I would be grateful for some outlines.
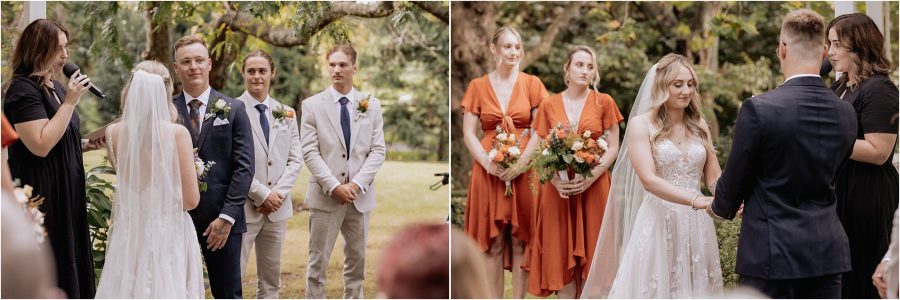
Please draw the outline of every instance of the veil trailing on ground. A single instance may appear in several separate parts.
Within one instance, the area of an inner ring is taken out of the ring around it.
[[[118,128],[114,150],[110,154],[110,160],[114,162],[117,173],[116,191],[112,211],[112,224],[109,233],[105,263],[100,280],[97,294],[97,298],[172,298],[203,297],[202,267],[199,262],[199,247],[191,218],[184,210],[181,179],[174,133],[174,125],[169,107],[169,101],[164,80],[161,76],[141,71],[135,71],[128,87],[126,101]]]
[[[643,200],[646,192],[630,161],[628,154],[629,146],[627,142],[629,131],[626,126],[625,138],[621,145],[611,176],[611,187],[607,202],[600,232],[588,278],[585,283],[581,298],[606,298],[611,288],[617,273],[623,250],[631,235],[635,218]],[[652,105],[651,92],[656,74],[657,65],[653,65],[646,75],[633,104],[628,120],[649,111]]]

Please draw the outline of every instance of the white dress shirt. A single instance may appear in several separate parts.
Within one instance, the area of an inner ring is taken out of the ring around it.
[[[205,114],[206,108],[208,104],[211,91],[211,87],[207,87],[207,89],[200,95],[196,97],[189,95],[187,91],[183,91],[183,94],[189,113],[191,108],[190,104],[191,100],[195,99],[199,100],[202,104],[199,108],[199,116],[201,124],[202,124]],[[232,217],[225,214],[220,213],[218,217],[227,221],[233,225],[235,221]],[[198,126],[198,131],[196,134],[199,136],[202,126]]]
[[[821,76],[816,74],[796,74],[786,79],[782,84],[783,84],[792,79],[800,77],[816,77],[821,78]]]
[[[190,102],[194,99],[198,100],[203,104],[198,108],[199,112],[199,116],[201,125],[205,116],[205,112],[209,101],[209,97],[211,92],[211,87],[207,87],[207,89],[197,97],[190,95],[187,91],[183,91],[183,94],[188,112],[190,112],[191,108]],[[195,133],[199,136],[202,126],[198,126],[198,132]]]

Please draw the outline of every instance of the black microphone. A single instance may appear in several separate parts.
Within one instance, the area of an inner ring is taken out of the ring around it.
[[[75,72],[81,70],[78,66],[72,63],[68,63],[64,65],[63,70],[64,75],[69,79]],[[90,86],[90,91],[96,96],[101,99],[105,99],[107,96],[100,88],[96,86],[92,83],[88,83]]]

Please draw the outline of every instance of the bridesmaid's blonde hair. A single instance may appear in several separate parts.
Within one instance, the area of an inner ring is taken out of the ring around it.
[[[173,81],[168,69],[160,62],[153,60],[146,60],[136,65],[132,72],[139,71],[143,71],[152,74],[160,75],[163,78],[167,95],[171,97],[174,94]],[[121,97],[120,106],[120,110],[124,112],[124,108],[125,106],[129,88],[133,79],[133,74],[124,87]],[[172,122],[177,122],[178,118],[178,112],[170,98],[167,102]]]
[[[715,153],[710,132],[706,123],[702,116],[701,99],[699,92],[699,82],[696,73],[689,60],[682,55],[671,53],[663,57],[657,64],[657,71],[651,91],[652,104],[650,121],[653,126],[658,129],[655,133],[651,133],[651,143],[656,144],[663,138],[667,137],[671,130],[671,122],[667,115],[665,104],[670,98],[668,87],[677,77],[677,66],[684,66],[690,72],[695,88],[688,105],[685,109],[684,118],[687,131],[693,135],[700,137],[702,143],[707,150]]]

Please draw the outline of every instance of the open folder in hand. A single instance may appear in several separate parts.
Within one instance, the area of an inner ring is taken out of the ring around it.
[[[90,141],[94,141],[100,139],[105,138],[106,130],[106,129],[109,125],[119,121],[119,119],[116,119],[111,122],[99,128],[94,131],[87,134],[87,135],[83,136],[83,139],[86,139]]]

